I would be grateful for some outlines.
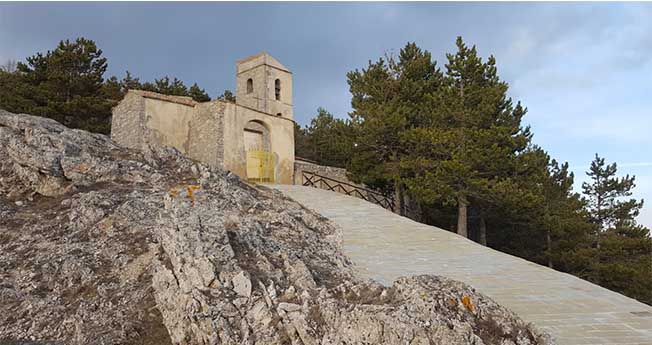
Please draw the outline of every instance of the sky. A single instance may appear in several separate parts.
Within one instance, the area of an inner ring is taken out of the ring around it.
[[[196,82],[214,97],[226,89],[235,90],[235,60],[266,50],[293,71],[295,118],[300,125],[308,124],[319,106],[344,119],[351,109],[346,73],[366,66],[386,54],[396,53],[409,41],[429,51],[443,69],[447,53],[454,52],[456,36],[462,36],[467,44],[476,46],[481,57],[496,56],[499,76],[510,84],[509,95],[529,108],[523,123],[531,126],[535,141],[559,161],[568,162],[576,177],[576,190],[586,178],[585,172],[596,153],[619,165],[619,173],[636,175],[637,187],[633,196],[647,200],[638,222],[652,228],[652,3],[247,3],[0,3],[0,63],[11,59],[22,60],[28,56],[54,48],[58,41],[82,36],[96,41],[109,63],[108,75],[123,76],[126,70],[146,81],[168,75],[181,79],[188,85]]]

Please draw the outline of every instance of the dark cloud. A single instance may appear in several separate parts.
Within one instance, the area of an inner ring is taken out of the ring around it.
[[[234,86],[235,60],[262,51],[268,51],[294,72],[295,115],[298,122],[306,124],[320,106],[343,118],[351,108],[345,74],[388,52],[396,52],[410,40],[430,51],[443,68],[446,53],[454,50],[455,37],[461,35],[485,57],[492,54],[497,57],[500,76],[511,84],[510,94],[529,108],[525,121],[533,126],[536,140],[559,159],[569,161],[573,169],[583,171],[595,152],[600,152],[611,160],[630,163],[649,162],[649,155],[632,147],[650,147],[651,110],[652,40],[652,4],[641,3],[243,3],[0,3],[0,62],[9,58],[21,59],[38,51],[52,49],[59,40],[81,36],[96,40],[109,59],[111,74],[122,75],[126,69],[147,80],[168,74],[203,86],[214,96]],[[633,166],[638,168],[640,196],[652,194],[652,180],[649,166]],[[652,214],[646,207],[642,220],[652,226]]]

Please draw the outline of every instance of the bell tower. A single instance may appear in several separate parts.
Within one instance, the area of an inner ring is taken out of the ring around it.
[[[237,62],[237,71],[236,104],[256,110],[270,115],[282,117],[293,120],[292,91],[292,73],[276,59],[267,53],[263,52],[241,60]]]

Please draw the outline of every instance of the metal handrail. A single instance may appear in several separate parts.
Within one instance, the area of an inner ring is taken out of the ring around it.
[[[326,189],[331,191],[345,194],[350,196],[354,196],[376,204],[393,212],[395,207],[394,198],[385,194],[349,183],[324,176],[308,171],[302,171],[303,186],[309,186],[322,189]]]

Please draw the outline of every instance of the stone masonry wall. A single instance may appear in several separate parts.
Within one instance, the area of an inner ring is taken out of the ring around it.
[[[125,96],[121,102],[117,106],[113,108],[112,114],[111,137],[114,141],[126,147],[134,149],[142,149],[145,142],[145,138],[147,130],[145,125],[146,121],[145,106],[145,98],[134,92],[129,91]]]
[[[188,155],[193,158],[206,163],[210,166],[224,168],[224,115],[226,103],[219,101],[213,101],[199,104],[195,107],[196,113],[192,119],[189,126]]]
[[[171,96],[138,90],[130,90],[121,102],[113,109],[112,128],[111,136],[114,141],[129,148],[142,149],[148,146],[158,147],[163,146],[172,146],[189,157],[205,163],[213,167],[224,168],[224,111],[226,104],[220,101],[198,103],[188,97]]]
[[[295,158],[294,169],[294,184],[298,185],[302,185],[304,181],[302,176],[302,172],[305,171],[311,172],[337,180],[362,187],[365,186],[356,184],[347,178],[347,173],[346,169],[328,166],[320,165],[310,162],[302,160],[299,158]]]

